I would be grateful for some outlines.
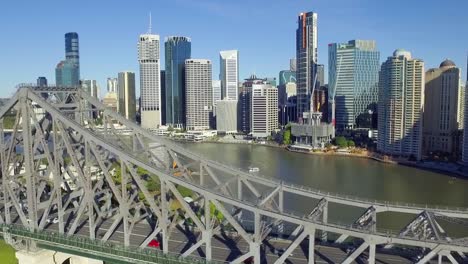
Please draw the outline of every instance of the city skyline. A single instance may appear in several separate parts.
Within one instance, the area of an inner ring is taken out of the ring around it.
[[[339,10],[326,6],[325,1],[317,1],[313,4],[307,1],[300,1],[285,9],[277,4],[264,5],[265,1],[259,1],[252,4],[262,6],[261,17],[248,22],[239,20],[234,16],[225,14],[226,9],[233,8],[235,12],[243,11],[250,12],[242,1],[237,4],[230,2],[220,5],[212,1],[204,0],[198,3],[186,0],[179,0],[170,4],[164,3],[128,8],[131,20],[118,21],[115,16],[124,10],[110,6],[113,16],[108,19],[99,18],[99,23],[85,23],[71,19],[63,19],[61,13],[53,18],[35,19],[47,5],[39,6],[32,2],[23,22],[11,15],[21,8],[17,3],[10,3],[6,6],[7,14],[0,19],[5,21],[4,25],[16,25],[6,28],[4,36],[11,41],[3,43],[0,55],[4,60],[0,67],[2,71],[9,69],[11,74],[2,78],[2,97],[10,96],[18,83],[34,82],[38,76],[46,76],[50,83],[54,78],[54,66],[63,56],[63,35],[67,32],[77,32],[80,36],[80,62],[81,78],[97,80],[100,86],[104,87],[106,78],[124,70],[138,71],[135,48],[138,35],[147,28],[149,11],[153,12],[153,31],[162,37],[178,34],[183,34],[193,38],[193,56],[210,59],[214,62],[213,69],[219,69],[217,58],[220,50],[237,49],[242,55],[239,71],[239,79],[243,79],[254,72],[261,77],[277,77],[279,71],[288,69],[289,59],[294,57],[296,18],[300,12],[312,11],[318,13],[318,63],[327,65],[326,44],[358,38],[376,40],[382,54],[390,54],[394,49],[401,48],[411,50],[415,57],[423,59],[428,67],[436,67],[444,58],[450,58],[458,65],[462,65],[462,76],[465,76],[466,69],[465,64],[466,48],[459,44],[466,42],[461,12],[468,4],[460,1],[458,5],[442,6],[436,9],[407,2],[402,12],[385,12],[381,10],[392,10],[397,3],[373,3],[369,1],[361,1],[363,7],[357,8],[343,1]],[[280,30],[276,43],[269,44],[267,49],[261,49],[252,44],[261,37],[249,35],[249,41],[238,37],[240,32],[249,33],[244,28],[248,25],[253,29],[261,27],[266,33],[276,34]],[[177,10],[184,14],[194,9],[205,15],[196,25],[186,25],[187,21],[199,17],[192,12],[175,23],[167,23],[165,19],[172,11]],[[404,13],[411,12],[418,8],[424,11],[422,17],[418,17],[403,31],[397,29],[404,23],[392,18],[404,17]],[[435,24],[429,21],[437,14],[449,15],[452,19],[448,21],[442,20]],[[213,24],[221,24],[228,30],[236,29],[234,34],[220,33],[213,35],[221,26]],[[34,46],[23,50],[26,36],[35,39]],[[101,3],[95,6],[90,15],[101,13],[106,5]],[[36,62],[30,65],[19,65],[18,61],[26,57]],[[272,13],[278,17],[273,21],[257,21]],[[52,7],[59,11],[66,8],[66,4],[60,3]],[[123,23],[122,34],[114,35]],[[392,38],[390,33],[399,33],[400,38]],[[346,10],[356,11],[353,16],[346,14]],[[78,9],[85,8],[89,2],[85,1]],[[429,29],[421,30],[421,25],[430,25]],[[217,79],[218,72],[214,70],[212,78]],[[39,28],[48,28],[47,32],[43,32]],[[222,15],[215,13],[218,9],[222,11]],[[119,41],[108,42],[113,37]],[[222,23],[210,23],[215,19]],[[391,18],[392,23],[384,23]],[[206,34],[211,34],[211,38],[206,38]],[[141,90],[137,85],[137,94]],[[417,29],[416,34],[409,34]],[[437,39],[432,35],[437,32]]]

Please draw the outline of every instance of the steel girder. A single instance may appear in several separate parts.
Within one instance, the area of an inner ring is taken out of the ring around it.
[[[380,212],[399,212],[417,214],[427,211],[446,217],[468,218],[468,212],[461,210],[439,210],[369,201],[353,198],[344,198],[252,175],[206,159],[190,152],[170,141],[159,137],[105,108],[102,104],[79,89],[22,87],[2,111],[2,120],[10,110],[16,111],[15,123],[10,136],[6,138],[1,126],[2,208],[0,212],[0,223],[19,223],[33,230],[43,230],[52,217],[57,217],[59,233],[74,235],[82,226],[87,226],[90,238],[106,241],[114,235],[119,226],[123,225],[123,245],[129,245],[136,226],[146,221],[153,229],[139,246],[144,247],[155,237],[160,236],[162,240],[163,250],[167,251],[171,230],[176,226],[190,224],[195,237],[181,254],[187,256],[204,246],[207,260],[212,258],[212,237],[228,227],[248,243],[250,249],[231,261],[237,264],[252,256],[256,263],[260,263],[262,256],[262,245],[269,235],[279,235],[272,233],[272,224],[284,226],[294,225],[297,232],[284,233],[291,236],[291,244],[278,260],[280,264],[301,243],[309,243],[309,264],[313,260],[316,229],[324,235],[332,233],[361,239],[365,242],[344,261],[351,261],[369,247],[369,263],[375,261],[375,246],[382,244],[396,244],[426,248],[440,252],[468,252],[467,244],[458,240],[416,238],[411,236],[382,234],[375,228],[376,214]],[[361,226],[344,226],[328,222],[328,203],[372,209],[355,222]],[[311,214],[294,215],[289,212],[284,201],[286,194],[320,200]],[[185,200],[181,188],[189,189],[199,206]],[[112,221],[111,225],[102,236],[98,236],[99,227],[105,221]],[[253,227],[250,231],[241,218],[249,216],[253,222]],[[216,219],[211,215],[212,208],[222,213],[222,219]],[[93,118],[93,112],[102,115],[100,122]],[[150,181],[158,187],[149,186]],[[173,208],[176,203],[179,209]]]

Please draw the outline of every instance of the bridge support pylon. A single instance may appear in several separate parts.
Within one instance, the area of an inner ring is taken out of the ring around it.
[[[103,264],[103,261],[74,255],[67,254],[50,250],[40,249],[41,250],[33,251],[21,250],[16,252],[16,257],[18,260],[18,264],[59,264],[63,263],[68,259],[70,264]]]

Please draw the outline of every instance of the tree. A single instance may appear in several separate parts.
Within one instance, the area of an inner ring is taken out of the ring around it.
[[[345,137],[341,136],[335,138],[335,144],[340,148],[346,148],[348,145],[348,143]]]
[[[159,183],[154,180],[151,178],[150,177],[146,184],[146,186],[149,192],[153,192],[159,189],[160,189],[160,187]]]
[[[347,142],[347,146],[350,147],[355,147],[355,142],[352,140],[348,140]]]
[[[283,136],[283,144],[287,145],[291,144],[291,131],[292,130],[288,129],[284,131]]]

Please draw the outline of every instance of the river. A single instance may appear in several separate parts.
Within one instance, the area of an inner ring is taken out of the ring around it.
[[[202,154],[206,157],[234,167],[246,170],[251,166],[259,168],[262,175],[324,191],[375,200],[379,200],[445,207],[463,207],[468,208],[468,180],[451,177],[443,174],[400,165],[388,164],[368,159],[342,156],[309,155],[289,152],[284,149],[258,145],[203,143],[184,143],[185,147],[194,152]],[[393,229],[399,229],[414,217],[409,215],[388,215],[379,213],[379,227]],[[337,206],[329,218],[342,222],[351,222],[363,212]],[[304,200],[304,204],[296,198],[290,198],[287,207],[293,210],[303,212],[311,210],[312,206]]]

